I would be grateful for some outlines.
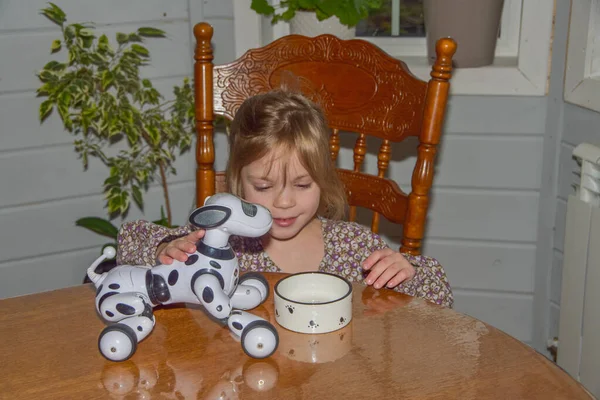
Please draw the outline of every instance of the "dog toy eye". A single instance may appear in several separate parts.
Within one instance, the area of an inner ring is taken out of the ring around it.
[[[241,203],[243,212],[248,216],[253,217],[255,217],[257,213],[258,208],[254,205],[246,202],[242,200]]]

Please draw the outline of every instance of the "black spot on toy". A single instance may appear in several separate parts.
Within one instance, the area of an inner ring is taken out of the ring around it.
[[[197,261],[199,257],[197,254],[193,254],[189,256],[188,255],[188,259],[185,262],[185,264],[189,266],[195,264]]]
[[[232,325],[234,328],[238,330],[242,330],[243,328],[242,324],[241,324],[238,322],[233,322]]]
[[[177,282],[179,277],[179,273],[177,270],[173,270],[169,273],[168,278],[168,284],[171,286],[175,285]]]
[[[108,286],[111,289],[116,290],[120,288],[120,285],[116,283],[113,283]]]
[[[202,294],[202,297],[205,303],[211,303],[214,299],[214,294],[213,290],[209,287],[205,287]]]
[[[124,315],[134,315],[136,312],[135,308],[129,305],[122,303],[118,303],[116,306],[117,311]]]
[[[106,312],[105,310],[106,315],[110,317],[113,317],[114,315],[112,312],[107,310]]]

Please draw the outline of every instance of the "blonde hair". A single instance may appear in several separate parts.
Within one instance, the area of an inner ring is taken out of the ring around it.
[[[347,201],[343,185],[337,174],[334,163],[329,152],[329,128],[321,108],[300,94],[283,89],[279,89],[251,97],[243,102],[231,123],[229,138],[229,159],[226,170],[226,176],[230,193],[244,198],[241,175],[242,168],[278,149],[291,152],[295,151],[302,165],[320,189],[321,194],[318,212],[320,216],[332,219],[343,219],[346,213]]]

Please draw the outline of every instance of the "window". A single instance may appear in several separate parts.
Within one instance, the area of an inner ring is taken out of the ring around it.
[[[400,57],[426,57],[426,44],[425,40],[426,28],[424,24],[422,0],[383,0],[383,7],[379,10],[370,14],[369,18],[360,22],[356,28],[356,36],[378,45],[388,53]],[[517,59],[518,53],[522,0],[505,0],[499,38],[497,44],[496,53],[497,57]]]
[[[496,53],[497,57],[494,65],[477,68],[454,69],[451,83],[451,93],[470,95],[517,95],[544,96],[547,91],[552,30],[554,2],[549,0],[505,0],[504,8],[499,40]],[[389,54],[405,61],[412,73],[424,80],[428,80],[431,69],[427,60],[425,38],[417,36],[422,33],[415,20],[416,10],[406,11],[402,17],[402,10],[420,5],[420,0],[389,0],[389,36],[380,35],[360,38],[371,41],[381,47]],[[273,40],[289,33],[289,24],[282,23],[272,26],[268,19],[257,15],[250,7],[251,0],[232,0],[234,10],[236,52],[238,56],[244,53],[247,49],[264,45]],[[370,30],[359,26],[359,35]],[[397,16],[398,23],[392,24],[392,15]],[[398,32],[398,36],[392,36],[392,27],[394,32]],[[573,0],[578,3],[584,0]]]
[[[600,0],[572,0],[571,9],[568,44],[564,85],[564,97],[565,101],[600,112]]]

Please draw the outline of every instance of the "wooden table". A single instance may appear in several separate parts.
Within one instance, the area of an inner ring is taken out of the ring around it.
[[[353,321],[341,331],[320,335],[295,334],[279,327],[273,319],[272,296],[254,312],[270,320],[279,328],[280,346],[274,355],[264,360],[254,360],[245,355],[226,327],[211,321],[200,308],[185,306],[156,310],[157,323],[154,332],[139,345],[136,353],[130,360],[120,363],[107,362],[97,350],[97,338],[104,325],[94,310],[94,289],[91,284],[0,301],[0,399],[120,399],[145,398],[198,399],[232,398],[255,399],[373,399],[377,398],[470,399],[496,398],[511,399],[590,399],[582,387],[554,364],[517,340],[486,324],[448,309],[387,290],[378,291],[361,285],[354,285]],[[272,287],[282,274],[265,274]]]

